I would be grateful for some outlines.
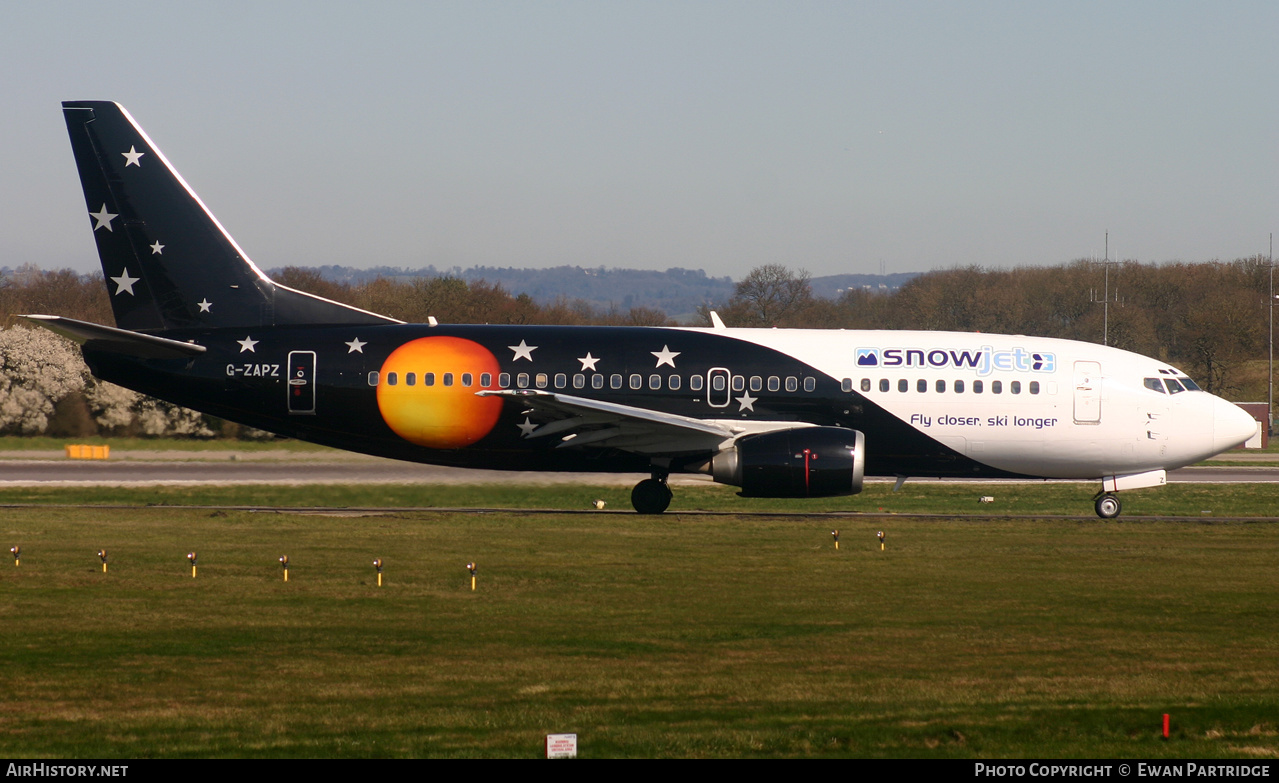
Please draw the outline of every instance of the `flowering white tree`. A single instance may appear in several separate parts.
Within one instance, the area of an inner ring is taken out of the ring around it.
[[[0,431],[30,435],[44,432],[56,403],[68,395],[82,390],[89,373],[78,351],[72,343],[46,330],[15,327],[0,332]]]
[[[168,435],[206,437],[215,435],[198,412],[155,399],[92,377],[78,349],[72,342],[45,330],[17,326],[0,331],[0,433],[33,435],[45,432],[55,405],[69,395],[82,393],[95,423],[104,430],[118,430],[137,424],[143,434],[153,436]]]

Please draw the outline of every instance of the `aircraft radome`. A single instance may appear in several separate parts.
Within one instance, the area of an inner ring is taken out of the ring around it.
[[[666,480],[671,473],[705,473],[751,497],[845,496],[859,492],[865,476],[1097,479],[1096,512],[1107,519],[1120,513],[1117,491],[1165,484],[1166,472],[1237,446],[1255,433],[1255,421],[1237,406],[1201,390],[1182,371],[1154,359],[1095,344],[1034,337],[941,332],[760,329],[712,328],[409,324],[274,284],[252,263],[133,119],[115,102],[75,101],[62,105],[117,327],[40,314],[27,318],[79,343],[88,366],[100,378],[206,413],[290,437],[385,457],[455,466],[524,470],[650,473],[631,493],[637,511],[660,514],[672,499]]]

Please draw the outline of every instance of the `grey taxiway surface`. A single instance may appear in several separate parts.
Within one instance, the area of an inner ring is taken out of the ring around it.
[[[65,485],[159,485],[206,484],[423,483],[479,483],[536,484],[555,483],[633,485],[647,474],[600,474],[521,472],[465,469],[416,464],[340,452],[248,451],[113,451],[109,460],[68,460],[62,452],[0,452],[0,486]],[[1169,482],[1212,483],[1270,483],[1279,481],[1279,454],[1233,454],[1223,456],[1219,461],[1262,463],[1249,466],[1227,465],[1205,465],[1170,471]],[[677,483],[710,481],[708,476],[672,476]]]

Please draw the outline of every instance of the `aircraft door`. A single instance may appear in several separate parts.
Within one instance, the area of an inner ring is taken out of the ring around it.
[[[1074,422],[1078,424],[1095,425],[1100,424],[1101,411],[1102,378],[1099,362],[1077,361],[1074,364]]]
[[[712,407],[720,408],[728,406],[731,400],[731,372],[725,368],[713,368],[708,371],[707,378],[707,403]]]
[[[292,415],[314,415],[316,411],[315,377],[316,355],[315,351],[293,351],[288,354],[288,376],[287,380],[288,412]]]

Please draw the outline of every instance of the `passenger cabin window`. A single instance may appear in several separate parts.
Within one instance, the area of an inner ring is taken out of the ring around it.
[[[473,375],[470,373],[462,373],[461,380],[462,386],[467,387],[471,387],[473,384]]]
[[[853,387],[851,378],[845,378],[841,380],[841,392],[851,392]],[[862,391],[869,391],[869,379],[862,379],[861,384],[863,386]]]
[[[639,374],[631,374],[629,377],[629,385],[631,390],[638,390],[642,388],[643,384],[643,377]]]
[[[871,391],[872,386],[870,378],[865,378],[861,380],[860,388],[862,392],[867,392]]]
[[[926,379],[918,379],[916,384],[916,388],[917,392],[922,393],[926,393],[928,388],[928,384]]]
[[[798,388],[798,379],[793,376],[787,376],[785,386],[787,392],[795,392]]]
[[[387,383],[389,386],[393,386],[397,385],[398,381],[398,376],[396,372],[392,371],[387,373]]]
[[[953,385],[954,391],[956,393],[963,393],[965,390],[965,381],[961,380],[956,380]]]
[[[660,390],[662,387],[662,376],[658,374],[651,374],[649,377],[649,390]]]
[[[480,377],[480,385],[485,388],[488,388],[492,386],[492,373],[482,373]]]
[[[973,393],[978,394],[983,393],[984,389],[984,382],[981,380],[973,380]]]
[[[767,381],[767,389],[771,392],[777,392],[780,388],[780,380],[778,376],[770,376]]]
[[[763,387],[763,379],[759,376],[751,376],[749,384],[750,390],[754,392],[760,391]]]
[[[416,373],[410,372],[405,374],[405,384],[408,386],[414,386],[416,383]]]
[[[612,374],[610,377],[610,387],[613,389],[621,389],[623,385],[623,377],[619,374]]]
[[[548,384],[548,377],[546,373],[538,373],[535,377],[535,385],[539,388],[546,388]],[[448,385],[447,381],[445,385]]]
[[[578,373],[580,374],[574,374],[573,379],[573,389],[583,389],[585,386],[585,375]]]
[[[591,387],[596,390],[603,389],[604,385],[604,376],[601,374],[594,374],[591,378]]]
[[[529,385],[529,379],[530,377],[528,373],[518,373],[516,380],[516,385],[520,388],[527,388]]]
[[[1040,383],[1037,381],[1030,381],[1029,384],[1029,393],[1033,395],[1038,395],[1040,392]]]
[[[423,379],[423,385],[430,387],[434,386],[436,380],[434,372],[429,372],[424,374]]]
[[[991,381],[991,390],[993,394],[1002,394],[1002,382],[998,380]]]
[[[380,377],[378,371],[371,371],[368,375],[368,386],[378,386]]]
[[[937,393],[945,393],[946,389],[946,381],[940,379],[935,382],[935,389]]]
[[[879,384],[879,391],[886,392],[890,391],[890,381],[887,379],[880,379]]]
[[[671,390],[680,390],[682,383],[680,375],[671,375],[668,379],[668,385]]]
[[[745,376],[735,375],[731,379],[731,384],[733,391],[740,392],[745,389]]]
[[[452,387],[454,384],[454,377],[453,373],[444,373],[442,377],[442,382],[444,386],[448,387]]]
[[[909,390],[909,383],[907,379],[899,379],[898,384],[898,391],[903,394]]]
[[[816,382],[813,377],[805,377],[803,381],[803,387],[805,392],[811,392],[815,391]],[[850,383],[851,386],[851,380]]]
[[[1021,381],[1011,381],[1010,384],[1010,390],[1012,394],[1021,394]]]
[[[697,392],[702,390],[704,385],[704,378],[700,375],[694,375],[690,377],[690,390]]]
[[[509,388],[511,379],[510,374],[505,372],[499,374],[498,379],[498,386],[502,388]]]
[[[557,373],[554,377],[554,384],[556,389],[562,389],[566,387],[567,383],[567,376],[563,373]]]

